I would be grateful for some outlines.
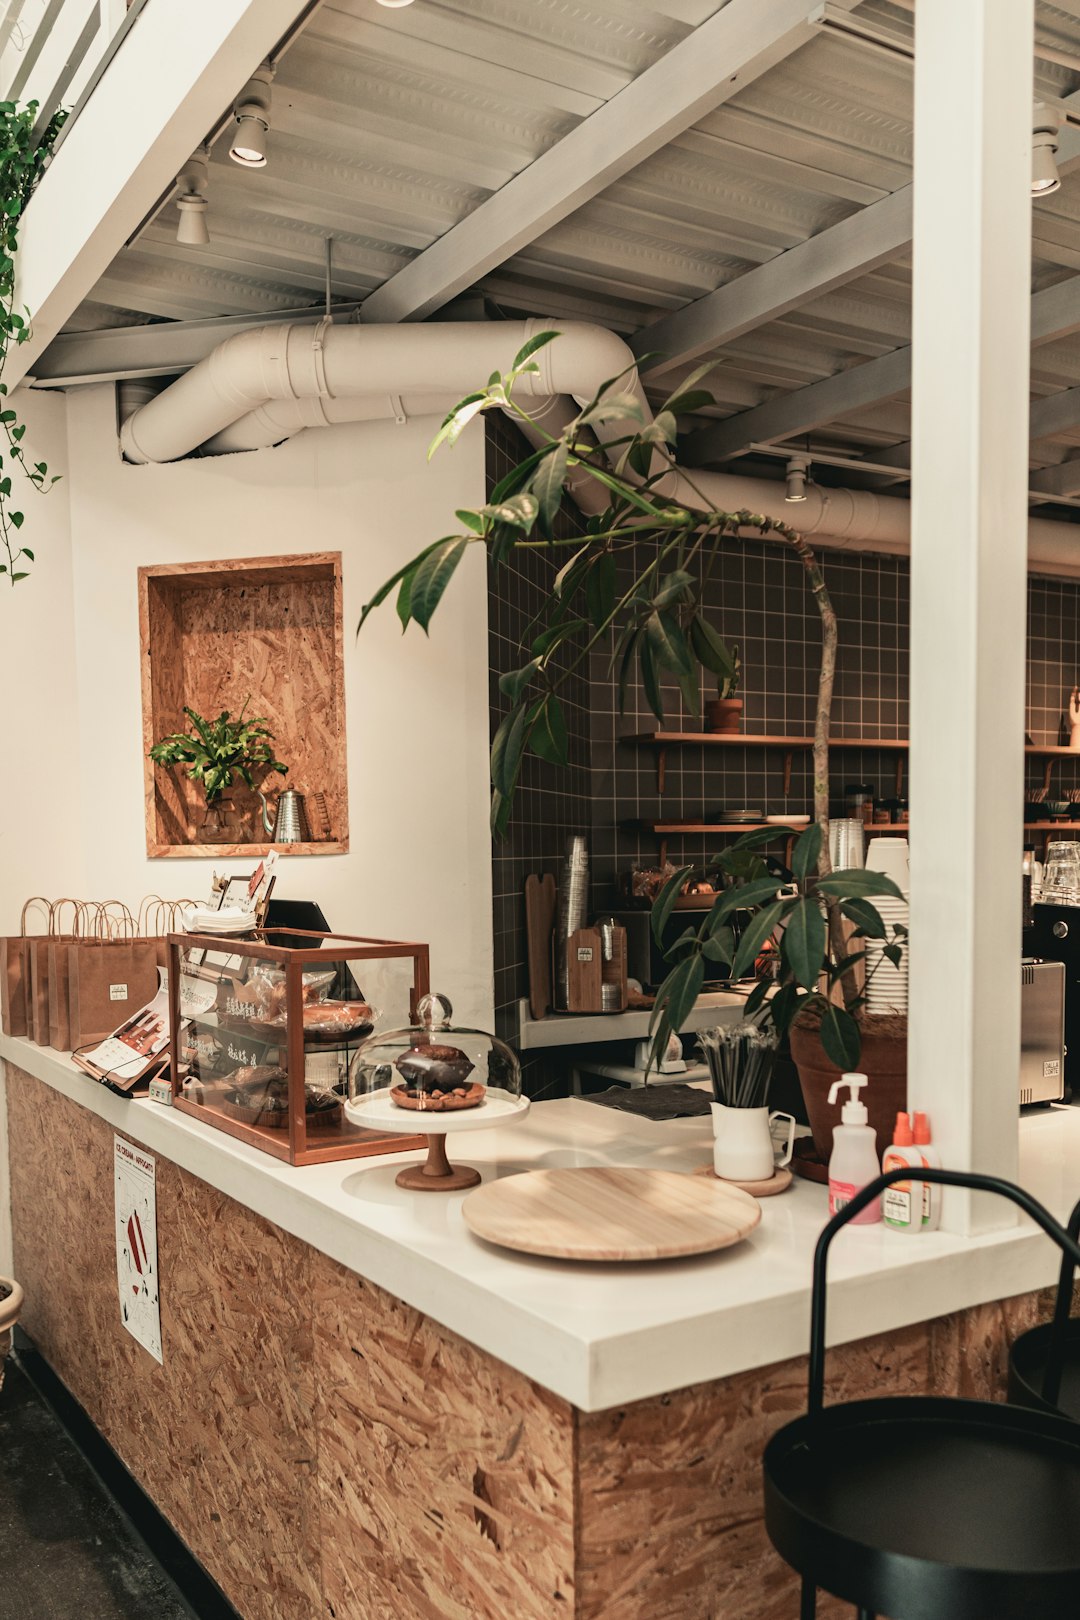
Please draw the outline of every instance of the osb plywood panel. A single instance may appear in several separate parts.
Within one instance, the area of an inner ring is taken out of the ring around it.
[[[807,1369],[804,1357],[761,1370],[679,1391],[670,1396],[596,1414],[578,1413],[579,1465],[581,1480],[577,1620],[752,1620],[791,1620],[798,1612],[798,1581],[772,1550],[763,1525],[761,1458],[773,1431],[806,1410]],[[928,1371],[927,1332],[922,1325],[831,1352],[827,1384],[829,1401],[864,1397],[868,1392],[906,1394],[926,1392]],[[850,1616],[850,1607],[820,1597],[819,1620]]]
[[[23,1325],[124,1461],[247,1620],[308,1620],[321,1613],[310,1314],[310,1250],[162,1158],[156,1159],[163,1368],[124,1330],[119,1319],[114,1242],[113,1131],[106,1123],[9,1065],[8,1084],[16,1270],[28,1293]]]
[[[10,1065],[8,1083],[16,1269],[27,1290],[25,1328],[180,1534],[248,1620],[768,1620],[794,1620],[798,1582],[771,1550],[762,1521],[761,1456],[770,1434],[806,1408],[805,1358],[600,1413],[582,1414],[508,1367],[157,1157],[163,1369],[121,1327],[114,1276],[112,1128]],[[925,1392],[1001,1399],[1008,1343],[1051,1308],[1050,1290],[960,1313],[829,1353],[827,1399]],[[847,1620],[850,1609],[822,1595],[819,1620]]]
[[[276,755],[290,767],[287,779],[272,773],[266,790],[294,787],[309,796],[319,791],[326,799],[333,839],[320,847],[329,853],[348,850],[348,830],[340,554],[293,557],[140,569],[140,626],[142,639],[144,742],[146,750],[166,733],[188,728],[184,705],[211,719],[223,709],[265,717],[273,736]],[[182,770],[164,770],[147,761],[145,776],[148,850],[153,856],[196,843],[205,808],[203,796]],[[252,847],[265,841],[258,800],[241,785],[234,797],[250,828]],[[314,830],[318,818],[312,801],[307,810]]]
[[[506,1366],[324,1257],[313,1257],[316,1380],[320,1436],[319,1463],[326,1615],[334,1620],[543,1620],[574,1615],[574,1495],[572,1408]]]

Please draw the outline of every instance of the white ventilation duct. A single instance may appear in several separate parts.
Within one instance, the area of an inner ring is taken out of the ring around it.
[[[508,370],[519,348],[554,323],[537,319],[519,322],[386,325],[282,324],[237,333],[124,422],[120,439],[125,458],[138,463],[174,461],[196,450],[212,455],[268,447],[309,428],[337,423],[443,414],[493,372]],[[570,417],[572,401],[587,402],[607,379],[635,365],[632,353],[619,336],[593,325],[559,321],[560,339],[536,353],[537,373],[522,377],[515,394],[555,431]],[[910,505],[906,499],[867,491],[810,486],[792,527],[821,544],[851,549],[905,553],[910,550]],[[679,470],[663,490],[691,508],[707,505],[730,511],[746,509],[790,523],[793,514],[780,483],[720,473]],[[1029,568],[1042,574],[1080,576],[1080,529],[1070,524],[1035,518],[1029,519]],[[601,509],[606,499],[595,481],[578,477],[570,491],[584,510]],[[648,421],[652,417],[635,370],[620,386],[637,394]],[[609,438],[624,435],[625,422],[607,428]]]

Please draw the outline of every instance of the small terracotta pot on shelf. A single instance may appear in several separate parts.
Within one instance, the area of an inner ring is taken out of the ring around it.
[[[706,702],[704,706],[705,725],[708,732],[716,734],[736,734],[740,731],[743,705],[743,700],[738,698],[722,699],[718,698]]]

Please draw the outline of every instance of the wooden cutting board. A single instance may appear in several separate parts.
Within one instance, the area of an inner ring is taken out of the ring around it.
[[[544,1018],[553,1006],[552,966],[552,938],[556,913],[557,891],[555,877],[549,873],[542,877],[531,874],[525,879],[526,936],[530,1010],[534,1019]]]
[[[761,1221],[760,1205],[749,1194],[720,1182],[664,1170],[589,1167],[530,1171],[493,1180],[468,1194],[462,1206],[466,1223],[477,1236],[495,1244],[532,1254],[585,1261],[641,1261],[706,1253],[738,1243]]]

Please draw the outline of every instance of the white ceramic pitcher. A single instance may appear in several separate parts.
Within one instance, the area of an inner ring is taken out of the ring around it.
[[[795,1129],[795,1117],[780,1111],[771,1112],[766,1108],[736,1108],[711,1102],[714,1136],[714,1169],[719,1178],[741,1181],[765,1181],[772,1177],[776,1169],[786,1166],[792,1158]],[[787,1121],[787,1143],[778,1159],[770,1130],[773,1120]]]

